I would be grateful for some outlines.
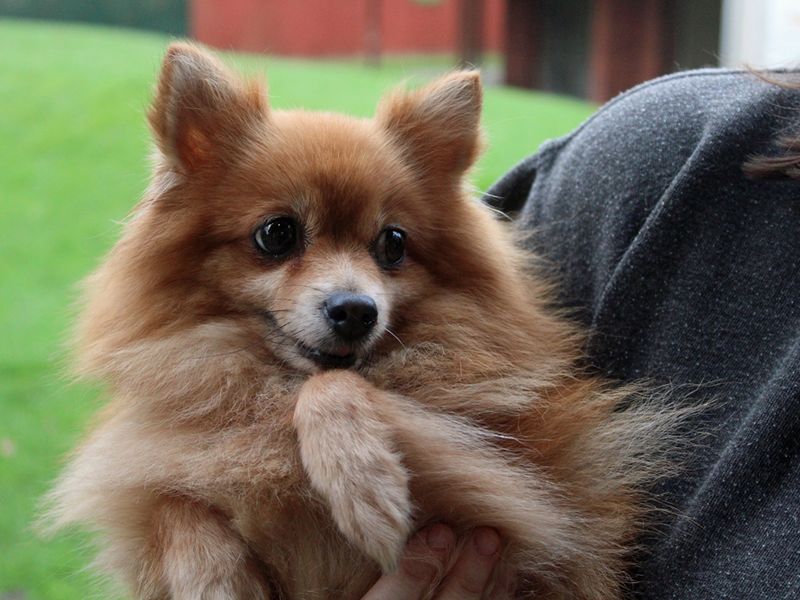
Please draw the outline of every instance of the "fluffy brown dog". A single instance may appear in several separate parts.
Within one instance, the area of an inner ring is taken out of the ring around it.
[[[79,372],[106,383],[113,399],[86,440],[75,453],[52,496],[56,524],[83,523],[101,532],[101,564],[120,575],[141,599],[359,598],[383,570],[391,570],[411,530],[441,519],[463,533],[478,525],[495,526],[506,543],[504,561],[518,573],[521,597],[594,599],[620,596],[626,560],[641,517],[639,486],[658,470],[649,462],[673,417],[649,408],[619,410],[626,394],[578,371],[582,336],[548,306],[548,288],[526,274],[528,258],[516,248],[504,226],[465,191],[464,176],[479,152],[480,81],[476,72],[453,73],[416,92],[398,92],[384,99],[372,121],[330,114],[269,110],[262,86],[240,80],[214,59],[195,47],[178,44],[168,49],[149,120],[158,146],[152,184],[126,225],[123,236],[88,283],[78,334]]]

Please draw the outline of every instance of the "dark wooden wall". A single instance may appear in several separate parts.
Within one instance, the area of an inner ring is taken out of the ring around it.
[[[602,102],[641,82],[676,70],[717,64],[722,0],[506,0],[506,82],[512,85],[571,94]]]

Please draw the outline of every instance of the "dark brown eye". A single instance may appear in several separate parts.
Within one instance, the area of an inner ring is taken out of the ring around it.
[[[391,268],[399,266],[405,257],[405,232],[395,227],[386,227],[379,235],[375,243],[375,256],[378,263],[381,267],[387,268]]]
[[[298,226],[295,220],[290,217],[275,217],[268,220],[254,232],[254,241],[259,250],[270,257],[279,258],[291,253],[296,247],[298,243]]]

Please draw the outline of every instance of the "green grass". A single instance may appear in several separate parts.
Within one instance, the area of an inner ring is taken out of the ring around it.
[[[104,597],[83,567],[87,563],[86,538],[78,534],[62,535],[51,541],[41,540],[31,529],[38,501],[57,472],[63,456],[76,441],[97,402],[97,392],[82,386],[69,386],[62,380],[63,340],[70,325],[75,282],[87,273],[112,243],[118,231],[114,221],[122,218],[143,190],[147,179],[148,137],[143,116],[166,41],[165,37],[121,30],[0,20],[0,309],[0,558],[0,599],[79,599]],[[303,107],[369,115],[381,93],[406,77],[418,83],[431,68],[418,58],[410,61],[392,59],[378,71],[353,62],[326,63],[239,55],[232,60],[248,71],[268,73],[272,103],[279,107]],[[485,123],[491,146],[476,172],[475,184],[483,189],[545,139],[565,133],[591,113],[593,107],[570,99],[493,87],[486,94]]]

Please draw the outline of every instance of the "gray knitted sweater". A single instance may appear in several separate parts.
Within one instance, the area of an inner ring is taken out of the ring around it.
[[[486,201],[518,215],[519,225],[535,231],[531,244],[550,264],[562,284],[562,301],[594,331],[588,351],[594,367],[620,380],[651,379],[681,386],[678,394],[690,403],[717,397],[717,407],[702,414],[698,428],[714,433],[693,451],[683,472],[657,489],[664,504],[675,509],[646,541],[636,574],[636,597],[651,599],[767,599],[800,598],[800,182],[787,180],[753,181],[744,176],[740,166],[752,154],[778,152],[772,141],[783,132],[800,130],[800,90],[784,90],[746,73],[709,70],[678,74],[647,83],[615,99],[571,135],[545,144],[536,155],[520,163],[491,189]]]

